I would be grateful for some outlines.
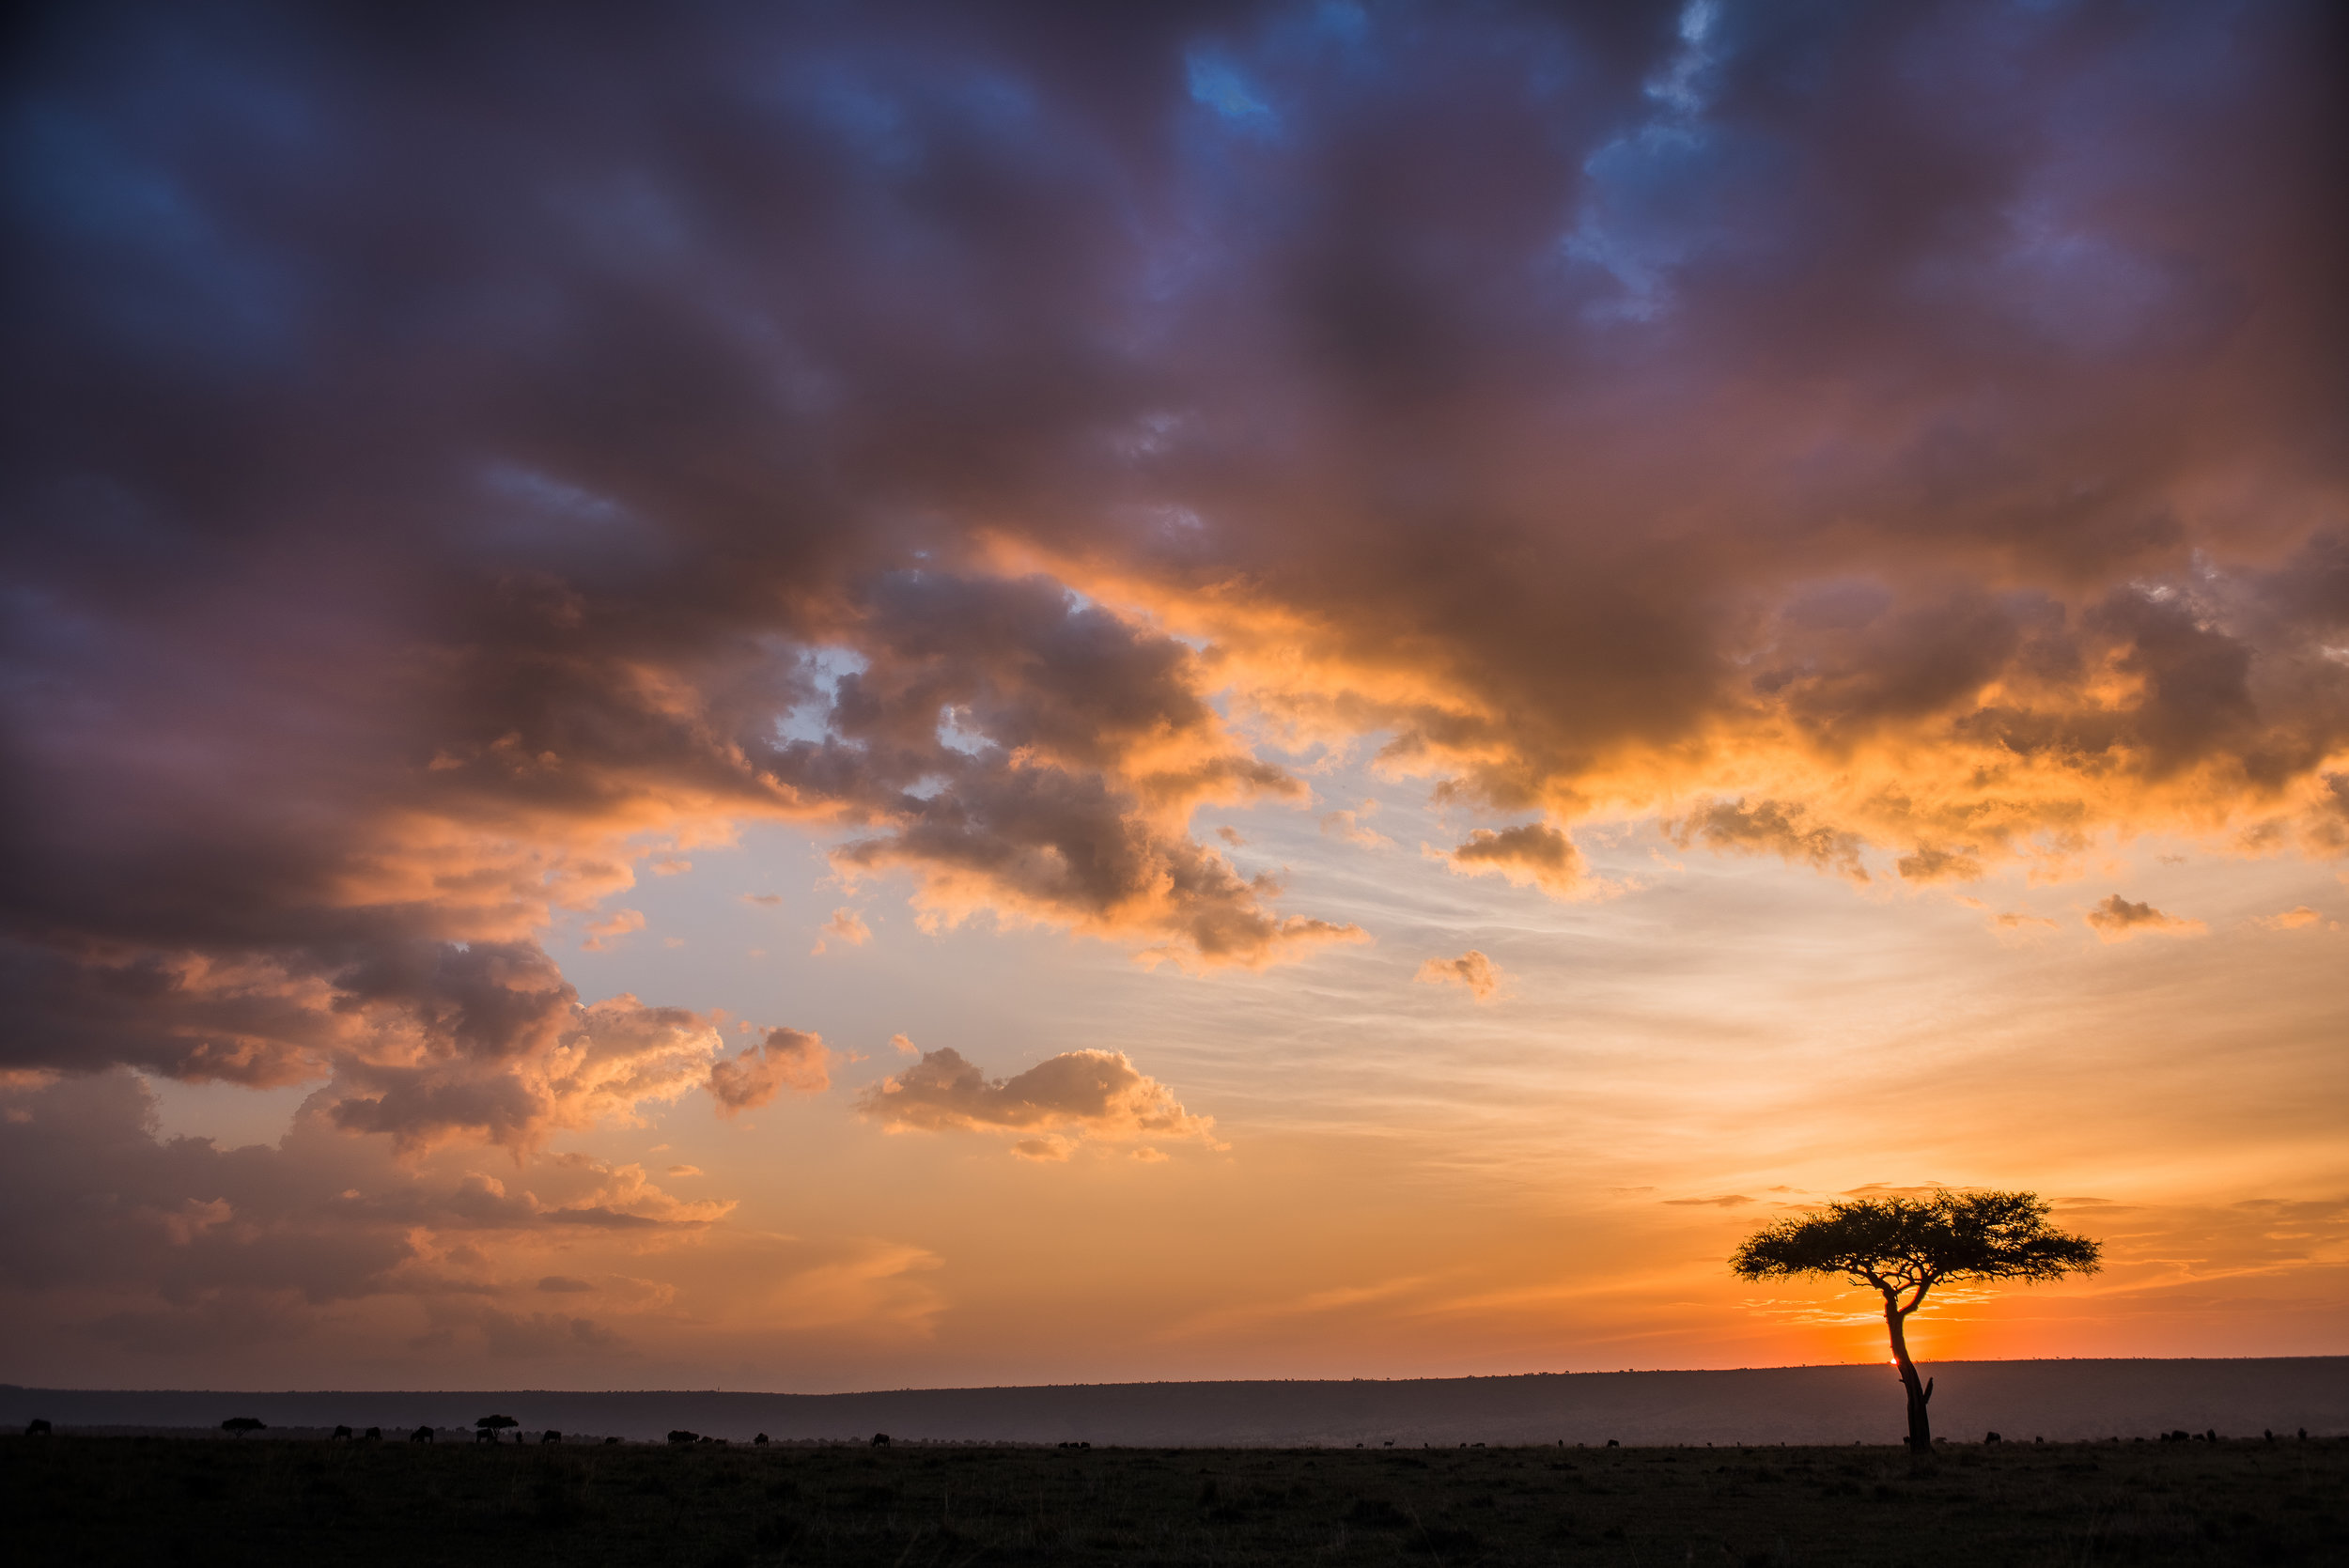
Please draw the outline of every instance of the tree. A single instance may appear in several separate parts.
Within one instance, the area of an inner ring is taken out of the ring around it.
[[[1730,1260],[1733,1272],[1748,1281],[1834,1275],[1880,1292],[1893,1356],[1906,1392],[1910,1451],[1915,1457],[1930,1455],[1932,1442],[1927,1409],[1934,1384],[1921,1381],[1905,1342],[1904,1324],[1938,1283],[1983,1281],[2053,1281],[2068,1273],[2094,1273],[2101,1267],[2101,1243],[2059,1232],[2047,1224],[2048,1205],[2031,1192],[1936,1190],[1929,1199],[1869,1198],[1831,1203],[1824,1209],[1782,1220],[1748,1237]]]
[[[231,1433],[240,1438],[247,1433],[265,1429],[265,1423],[257,1418],[246,1416],[227,1419],[221,1423],[221,1429]]]
[[[493,1414],[477,1419],[474,1424],[479,1431],[481,1440],[495,1442],[499,1432],[518,1426],[520,1422],[514,1418],[500,1414]]]

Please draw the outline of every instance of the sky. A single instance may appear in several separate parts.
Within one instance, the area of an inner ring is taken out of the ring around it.
[[[0,1380],[53,1386],[829,1389],[1223,1377],[1374,1377],[1882,1360],[1872,1303],[1838,1287],[1739,1282],[1725,1260],[1750,1230],[1838,1197],[1952,1186],[2033,1189],[2108,1254],[2093,1279],[1937,1296],[1908,1328],[1919,1358],[2349,1354],[2349,142],[2340,18],[2294,3],[837,4],[346,6],[85,1],[21,10],[7,46],[0,516]]]

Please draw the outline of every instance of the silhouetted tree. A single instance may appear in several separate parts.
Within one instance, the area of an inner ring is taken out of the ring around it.
[[[498,1432],[515,1427],[520,1424],[517,1419],[500,1414],[492,1414],[477,1419],[474,1424],[478,1430],[478,1440],[496,1443]]]
[[[221,1423],[221,1429],[241,1437],[247,1433],[265,1429],[265,1424],[260,1420],[247,1416],[227,1419]]]
[[[1812,1276],[1842,1277],[1856,1286],[1873,1286],[1882,1296],[1891,1349],[1906,1393],[1910,1451],[1920,1458],[1932,1452],[1927,1405],[1934,1388],[1930,1379],[1921,1383],[1906,1344],[1904,1325],[1937,1284],[1980,1281],[2051,1281],[2072,1272],[2093,1273],[2101,1267],[2101,1243],[2059,1232],[2047,1224],[2048,1205],[2031,1192],[1937,1190],[1925,1200],[1899,1197],[1857,1199],[1781,1221],[1747,1238],[1731,1259],[1732,1271],[1749,1281]]]

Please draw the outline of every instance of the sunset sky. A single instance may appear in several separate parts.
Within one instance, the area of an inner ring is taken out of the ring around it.
[[[1943,1185],[2030,1188],[2108,1250],[2096,1279],[1935,1301],[1908,1331],[1919,1357],[2349,1354],[2349,74],[2329,8],[2277,3],[1111,4],[71,5],[24,14],[6,47],[6,286],[0,292],[0,1381],[68,1386],[835,1389],[1248,1376],[1343,1377],[1882,1360],[1868,1298],[1735,1281],[1725,1259],[1745,1231],[1838,1194]]]

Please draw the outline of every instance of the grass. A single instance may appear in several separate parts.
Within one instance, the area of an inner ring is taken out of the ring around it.
[[[0,1439],[0,1508],[17,1560],[93,1564],[483,1563],[748,1568],[754,1564],[1015,1564],[1532,1563],[1935,1568],[1941,1564],[2335,1563],[2349,1561],[2349,1440],[1953,1446],[1928,1476],[1913,1476],[1902,1452],[1887,1448],[1136,1450],[946,1446],[473,1446],[63,1436]]]

